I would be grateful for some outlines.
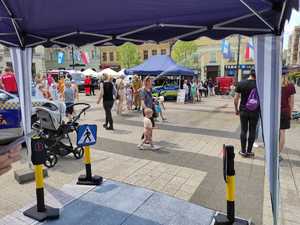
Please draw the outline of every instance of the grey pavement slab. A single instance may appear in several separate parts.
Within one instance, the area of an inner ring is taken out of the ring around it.
[[[193,204],[188,202],[142,188],[137,187],[113,181],[106,181],[102,186],[98,187],[82,196],[78,199],[65,206],[61,211],[61,216],[59,220],[45,222],[43,225],[118,225],[191,225],[208,225],[211,223],[214,211]]]

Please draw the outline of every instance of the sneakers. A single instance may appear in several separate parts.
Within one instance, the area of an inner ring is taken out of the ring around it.
[[[151,150],[159,150],[161,148],[159,146],[153,145],[151,146]]]
[[[239,154],[243,157],[247,157],[247,154],[245,152],[239,151]]]
[[[140,150],[144,150],[144,148],[143,144],[140,144],[136,147]]]
[[[259,144],[258,143],[254,142],[253,146],[254,148],[258,148],[259,146]]]
[[[239,153],[242,157],[247,158],[253,157],[256,155],[252,152],[248,153],[250,152],[245,152],[239,151]]]

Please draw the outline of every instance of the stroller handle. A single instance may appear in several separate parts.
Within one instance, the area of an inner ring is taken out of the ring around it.
[[[91,105],[87,103],[76,103],[70,106],[74,106],[72,107],[80,105],[83,106],[87,106],[85,107],[81,110],[79,114],[74,117],[72,122],[76,122],[80,117],[84,112],[85,114],[85,111],[89,109],[90,107],[91,109]]]

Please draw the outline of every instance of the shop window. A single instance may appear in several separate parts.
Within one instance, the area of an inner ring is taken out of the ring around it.
[[[167,53],[166,49],[161,49],[161,55],[166,55]]]
[[[111,62],[114,61],[114,54],[115,53],[111,52],[110,51],[109,56]]]
[[[149,55],[148,54],[148,50],[144,50],[143,52],[143,56],[144,60],[148,59]]]
[[[103,62],[106,62],[107,60],[107,53],[105,52],[102,53],[102,58]]]

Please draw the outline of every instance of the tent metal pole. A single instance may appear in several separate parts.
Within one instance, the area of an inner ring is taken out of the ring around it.
[[[20,45],[23,49],[24,45],[24,43],[23,38],[20,33],[18,27],[18,25],[14,17],[12,12],[9,8],[4,0],[1,0],[1,2],[4,7],[9,15],[13,26],[19,41]]]
[[[121,34],[116,37],[123,37],[131,34],[138,33],[138,32],[153,28],[159,26],[156,24],[151,24],[153,25],[146,26],[132,31]]]
[[[213,30],[225,30],[234,31],[232,30],[237,31],[247,31],[262,32],[270,32],[270,29],[256,28],[255,29],[253,28],[236,27],[214,27]]]
[[[148,41],[147,40],[143,40],[128,38],[126,38],[118,36],[117,35],[116,39],[121,40],[135,42],[143,43]]]
[[[273,29],[272,25],[269,24],[258,12],[247,4],[244,0],[240,0],[240,2],[248,8],[255,16],[259,19],[274,32],[274,27]]]
[[[239,17],[228,20],[214,25],[213,28],[217,27],[221,27],[221,26],[229,24],[235,22],[245,19],[249,18],[255,15],[252,13],[250,13]],[[269,11],[267,10],[262,10],[257,13],[263,13]]]
[[[91,43],[91,45],[95,45],[107,42],[112,40],[112,37],[102,40]]]
[[[188,25],[172,24],[166,24],[162,23],[158,25],[161,27],[168,27],[181,28],[185,28],[190,29],[188,28],[193,29],[200,29],[206,27],[204,26],[200,26]]]
[[[10,42],[2,40],[0,40],[0,44],[1,43],[14,46],[15,47],[19,47],[17,44]]]
[[[0,33],[0,36],[5,36],[16,35],[16,33]]]
[[[284,14],[286,10],[287,2],[287,0],[286,0],[283,2],[283,6],[281,12],[279,21],[277,26],[277,30],[281,30],[283,19]]]

